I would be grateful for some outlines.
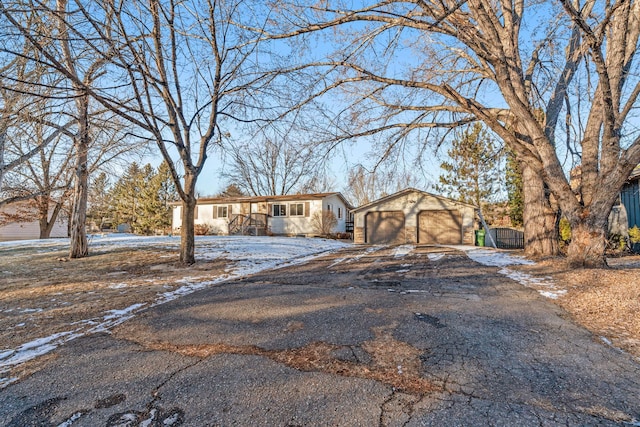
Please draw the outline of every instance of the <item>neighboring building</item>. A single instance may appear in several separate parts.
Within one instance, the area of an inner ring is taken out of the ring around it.
[[[218,198],[202,198],[197,201],[195,216],[195,227],[206,227],[209,234],[250,234],[261,235],[265,234],[284,235],[311,235],[318,234],[317,228],[314,224],[314,218],[321,216],[323,211],[332,211],[337,220],[337,224],[333,231],[337,233],[349,231],[351,206],[340,193],[318,193],[298,195]],[[173,228],[176,232],[181,227],[182,213],[182,204],[175,204],[173,210]]]
[[[3,206],[0,210],[0,241],[40,239],[40,232],[39,221],[33,218],[37,218],[36,208],[25,202],[19,202]],[[60,215],[54,225],[50,235],[51,238],[64,238],[68,237],[68,220]],[[28,218],[28,220],[22,220],[22,218]]]
[[[636,226],[640,227],[640,165],[633,170],[633,171],[627,182],[626,182],[621,191],[621,202],[625,209],[628,220],[628,224],[629,228]]]
[[[472,205],[411,188],[393,194],[354,209],[354,243],[389,244],[474,244],[474,228],[477,208]]]

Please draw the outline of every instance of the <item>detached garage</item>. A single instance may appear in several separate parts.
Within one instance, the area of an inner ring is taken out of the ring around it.
[[[362,206],[354,210],[354,243],[387,244],[473,244],[474,237],[475,207],[471,205],[415,189],[409,188]]]

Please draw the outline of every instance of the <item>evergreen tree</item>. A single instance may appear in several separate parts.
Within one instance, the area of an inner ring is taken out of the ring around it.
[[[447,151],[450,161],[440,164],[444,172],[439,178],[439,184],[435,186],[436,190],[450,197],[455,198],[463,202],[472,204],[481,208],[486,204],[496,201],[500,182],[499,165],[501,158],[501,149],[488,134],[481,124],[477,123],[463,131],[458,137],[453,140],[451,148]]]
[[[92,180],[89,191],[88,210],[87,217],[89,222],[95,223],[98,227],[102,228],[104,220],[107,220],[110,215],[111,205],[111,195],[109,178],[107,176],[105,172],[101,172],[96,179]]]
[[[505,177],[508,199],[509,216],[513,226],[522,226],[523,224],[524,199],[522,173],[516,159],[512,152],[508,152],[506,158],[506,170]]]
[[[246,195],[238,185],[232,183],[227,186],[225,190],[224,190],[216,196],[219,197],[226,197],[224,198],[241,197],[246,196]]]
[[[113,211],[114,225],[123,224],[129,224],[135,232],[135,224],[138,218],[139,212],[139,201],[141,192],[145,185],[145,171],[134,161],[115,185],[113,189]]]
[[[115,224],[129,224],[133,232],[137,234],[152,234],[159,230],[163,230],[171,226],[171,208],[170,203],[178,200],[177,192],[168,166],[164,161],[155,171],[149,163],[141,168],[135,161],[129,167],[125,173],[114,186],[112,193],[112,209]]]
[[[136,233],[145,234],[152,234],[157,230],[163,230],[171,226],[171,207],[169,204],[177,200],[177,193],[167,164],[164,162],[159,166],[157,171],[153,171],[145,175],[145,185],[140,194],[139,205],[139,214],[133,226]]]

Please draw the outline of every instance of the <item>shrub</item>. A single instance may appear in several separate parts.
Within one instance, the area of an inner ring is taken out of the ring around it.
[[[208,235],[211,233],[211,229],[209,225],[207,224],[195,224],[194,229],[195,235],[203,236],[204,235]]]
[[[571,238],[571,227],[568,220],[565,218],[561,218],[559,224],[559,237],[562,242],[566,243],[570,242]]]
[[[333,231],[337,224],[337,219],[335,215],[332,211],[326,210],[322,210],[324,211],[314,213],[311,219],[311,223],[313,228],[316,233],[325,236],[329,236]]]
[[[634,244],[639,243],[640,243],[640,228],[637,227],[639,226],[635,226],[628,230],[629,238],[630,242]]]
[[[611,251],[616,252],[622,252],[628,249],[628,245],[627,238],[618,234],[613,234],[608,237],[607,241],[608,247]]]

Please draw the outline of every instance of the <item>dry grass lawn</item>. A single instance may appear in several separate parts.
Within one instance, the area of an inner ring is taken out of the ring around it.
[[[87,258],[68,260],[66,250],[37,250],[30,248],[5,252],[0,258],[0,349],[14,348],[32,340],[75,329],[80,322],[87,327],[87,320],[100,319],[110,310],[121,310],[134,304],[152,304],[160,293],[175,290],[184,284],[180,281],[189,275],[196,282],[223,274],[228,262],[222,259],[211,262],[201,262],[187,269],[177,265],[178,255],[174,250],[143,249],[95,251]]]
[[[536,276],[550,276],[558,287],[568,290],[566,294],[554,301],[566,310],[576,322],[584,326],[605,341],[640,358],[640,255],[608,258],[609,269],[570,269],[562,258],[543,261],[534,265],[511,267]]]

